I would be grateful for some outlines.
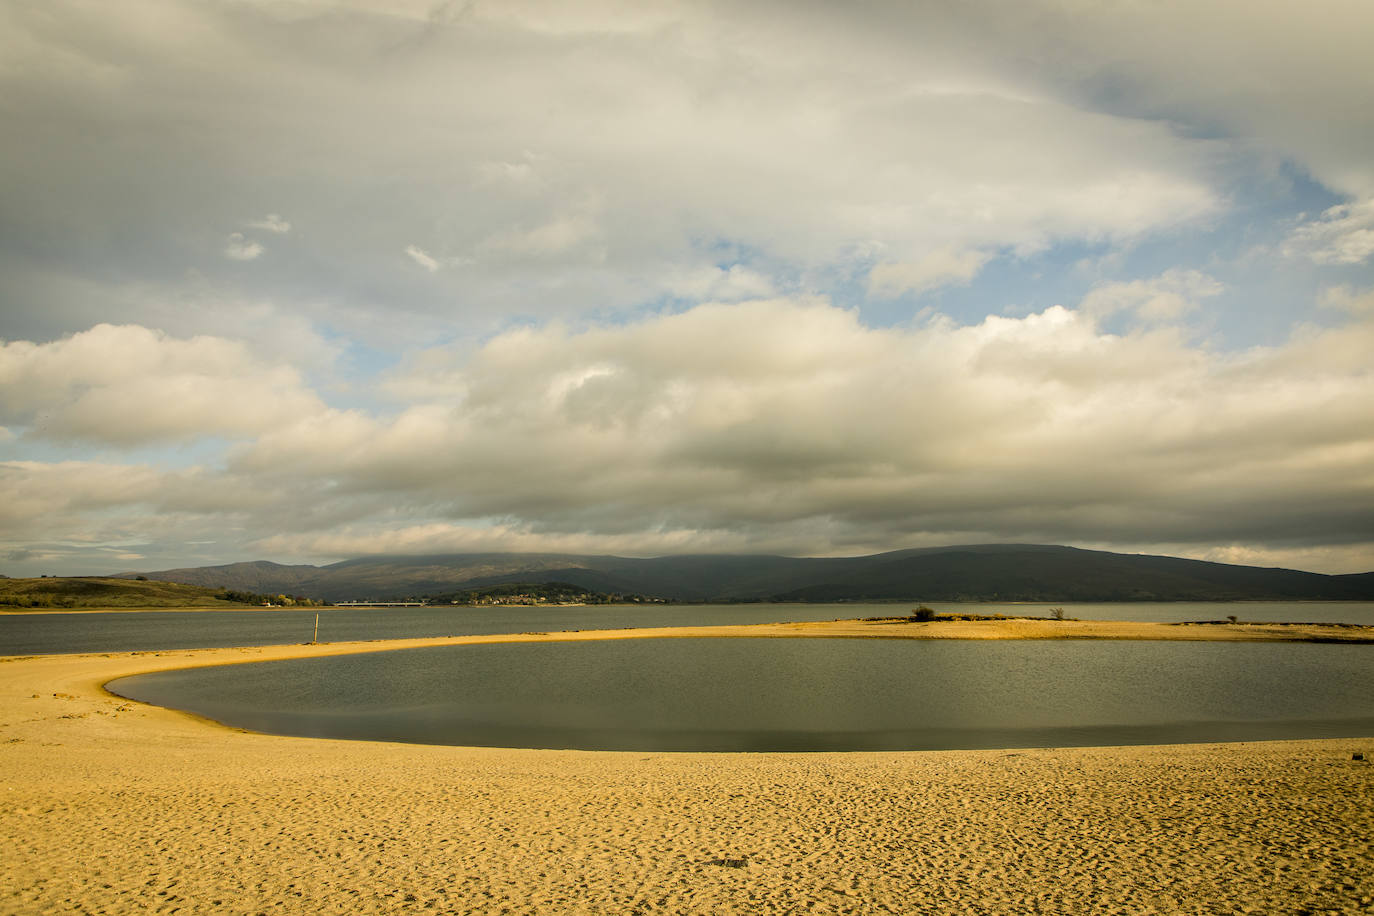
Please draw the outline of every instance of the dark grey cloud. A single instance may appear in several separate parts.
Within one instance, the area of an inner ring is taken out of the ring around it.
[[[421,331],[455,315],[489,326],[507,316],[629,308],[661,297],[730,295],[729,283],[706,281],[720,240],[798,266],[921,262],[932,248],[1019,248],[1075,237],[1126,239],[1206,215],[1218,205],[1207,144],[1179,137],[1164,124],[1101,117],[1045,96],[1023,95],[1010,80],[980,68],[998,54],[990,47],[954,67],[939,34],[911,31],[906,45],[876,44],[858,58],[869,31],[819,14],[769,19],[687,5],[624,20],[589,7],[552,24],[543,11],[483,3],[441,23],[355,7],[303,6],[287,17],[275,5],[133,4],[118,10],[56,3],[10,10],[6,44],[12,64],[0,70],[9,130],[0,152],[6,299],[37,303],[19,333],[37,339],[84,329],[119,308],[125,321],[148,320],[148,307],[110,298],[128,284],[164,297],[186,286],[188,273],[233,299],[266,299],[290,310],[325,301],[336,325],[363,331],[398,323]],[[256,227],[268,213],[286,215],[289,235]]]
[[[1368,4],[1199,3],[1096,6],[1047,3],[657,4],[136,1],[104,6],[56,1],[0,7],[0,498],[0,549],[37,552],[22,563],[122,565],[114,556],[200,555],[331,558],[376,550],[571,549],[644,553],[715,549],[831,553],[966,540],[1047,540],[1357,569],[1371,529],[1370,297],[1374,190],[1374,73],[1367,65]],[[1234,352],[1218,341],[1255,312],[1230,281],[1273,263],[1282,344]],[[1298,173],[1338,203],[1296,214],[1285,174]],[[951,289],[977,304],[958,323],[937,311]],[[1051,309],[1038,286],[1090,291]]]

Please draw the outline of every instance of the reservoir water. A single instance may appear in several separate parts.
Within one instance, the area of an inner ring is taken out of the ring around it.
[[[229,725],[287,735],[483,746],[655,751],[829,751],[1112,745],[1374,735],[1374,647],[1366,645],[1105,641],[946,641],[756,638],[752,639],[653,639],[444,647],[172,671],[121,679],[108,686],[122,696],[197,713]]]
[[[763,623],[907,614],[914,603],[772,604],[549,607],[320,608],[320,640],[326,642],[581,629]],[[0,655],[159,650],[301,643],[311,640],[316,610],[230,610],[226,611],[0,614]],[[1374,625],[1374,602],[1141,603],[1063,604],[1067,616],[1085,619],[1173,622],[1224,618],[1231,614],[1250,621],[1330,622]],[[1052,604],[961,604],[937,602],[931,604],[939,612],[1049,616]]]

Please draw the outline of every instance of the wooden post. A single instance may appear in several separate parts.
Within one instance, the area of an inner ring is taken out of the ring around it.
[[[315,616],[314,634],[312,638],[312,644],[318,643],[319,612]]]

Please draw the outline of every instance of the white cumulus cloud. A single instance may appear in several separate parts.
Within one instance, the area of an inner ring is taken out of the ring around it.
[[[1318,264],[1335,265],[1350,265],[1363,263],[1374,256],[1374,197],[1361,201],[1331,207],[1314,220],[1307,221],[1295,229],[1286,242],[1284,250],[1286,255],[1306,257]]]
[[[990,257],[988,253],[944,247],[931,252],[912,262],[885,262],[874,266],[870,272],[868,286],[870,294],[882,297],[896,296],[906,292],[921,292],[952,283],[968,284]]]
[[[254,228],[278,234],[288,233],[291,229],[291,223],[275,213],[271,213],[261,219],[250,221],[247,225]]]
[[[265,250],[264,246],[257,242],[247,238],[242,233],[234,232],[229,235],[224,250],[224,256],[232,260],[243,261],[256,260]]]
[[[1216,279],[1200,271],[1171,269],[1158,277],[1101,284],[1088,293],[1079,307],[1089,315],[1099,318],[1127,310],[1145,323],[1173,323],[1198,307],[1200,300],[1220,294],[1224,288]]]
[[[405,397],[394,414],[321,405],[292,372],[263,365],[232,341],[168,339],[144,329],[101,327],[54,344],[8,343],[0,353],[0,416],[30,436],[125,445],[211,433],[240,439],[217,463],[189,470],[89,462],[7,462],[7,546],[19,548],[71,530],[123,544],[166,537],[236,544],[239,552],[318,556],[384,551],[535,549],[645,553],[750,549],[805,554],[859,553],[904,545],[1001,540],[1064,542],[1099,546],[1176,545],[1178,552],[1232,551],[1233,556],[1358,556],[1374,501],[1374,392],[1368,370],[1374,322],[1360,309],[1336,327],[1305,326],[1284,344],[1225,354],[1190,343],[1186,335],[1152,323],[1124,333],[1105,332],[1092,308],[1056,306],[1024,317],[879,328],[822,299],[777,298],[703,305],[622,325],[516,327],[478,345],[421,352],[396,371],[392,391]],[[1144,282],[1113,294],[1138,309],[1158,292]],[[1174,276],[1152,285],[1206,293],[1208,278]]]
[[[242,343],[205,335],[181,340],[141,326],[102,325],[48,344],[14,340],[0,345],[0,419],[26,430],[24,435],[61,441],[88,441],[124,445],[193,439],[205,436],[249,437],[323,408],[293,367],[262,362]]]
[[[408,245],[405,250],[405,254],[415,263],[432,273],[437,271],[440,266],[439,262],[428,253],[422,249],[415,245]]]
[[[1358,315],[1374,315],[1374,288],[1359,289],[1346,285],[1324,289],[1320,300],[1321,304],[1328,308],[1339,310]]]
[[[1363,349],[1374,343],[1374,324],[1308,330],[1283,346],[1225,355],[1194,347],[1168,329],[1106,334],[1087,310],[1057,307],[1023,318],[990,317],[971,327],[942,322],[911,329],[877,329],[820,300],[777,299],[700,307],[619,327],[519,329],[497,336],[475,352],[411,364],[426,382],[398,380],[399,389],[425,397],[390,420],[355,412],[320,415],[264,435],[235,459],[235,474],[322,475],[359,499],[349,538],[383,528],[362,509],[362,494],[385,495],[387,542],[413,547],[399,531],[455,527],[435,543],[477,544],[493,520],[529,535],[531,544],[553,544],[563,537],[608,545],[639,537],[644,550],[667,549],[668,541],[729,544],[744,540],[799,551],[869,548],[949,531],[983,538],[1126,543],[1364,538],[1374,486],[1364,469],[1374,458],[1374,399]],[[1173,278],[1182,288],[1207,290],[1206,278]],[[415,514],[413,525],[396,527],[395,514]],[[1143,289],[1131,301],[1152,301]]]

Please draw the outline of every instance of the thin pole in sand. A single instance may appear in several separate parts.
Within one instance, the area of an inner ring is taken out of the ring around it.
[[[318,643],[319,612],[315,616],[314,633],[312,637],[312,644]]]

